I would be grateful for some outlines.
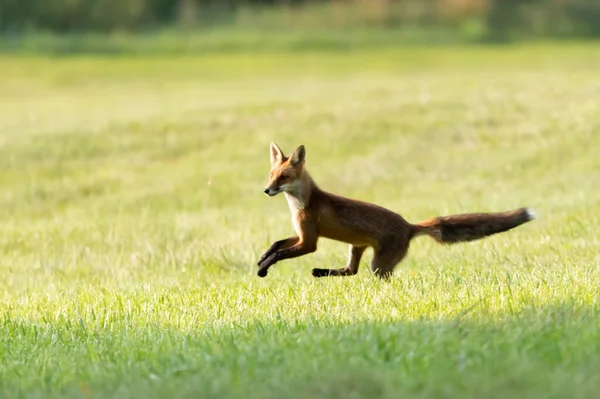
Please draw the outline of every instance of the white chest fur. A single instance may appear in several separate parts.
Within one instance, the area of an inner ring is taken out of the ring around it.
[[[285,193],[286,198],[291,212],[294,216],[298,210],[300,210],[304,209],[306,205],[306,201],[302,197],[296,196],[291,195],[287,193]]]
[[[300,198],[291,195],[286,193],[285,195],[288,202],[289,207],[291,214],[291,219],[294,229],[299,237],[303,236],[302,235],[302,230],[300,225],[300,221],[298,216],[298,212],[299,212],[305,208],[305,202]]]

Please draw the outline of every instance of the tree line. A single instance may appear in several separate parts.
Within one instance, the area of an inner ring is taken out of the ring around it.
[[[555,36],[569,36],[600,37],[600,0],[86,0],[85,0],[0,0],[0,33],[20,33],[32,31],[42,31],[60,33],[87,32],[108,32],[116,30],[135,32],[182,24],[191,24],[201,28],[207,26],[235,24],[237,16],[242,12],[246,16],[269,10],[278,10],[288,18],[309,8],[325,11],[327,6],[334,10],[352,9],[356,11],[353,19],[387,28],[401,28],[405,25],[415,26],[452,25],[458,26],[468,21],[477,20],[483,25],[491,38],[505,39],[515,32]],[[265,23],[263,18],[256,23]]]

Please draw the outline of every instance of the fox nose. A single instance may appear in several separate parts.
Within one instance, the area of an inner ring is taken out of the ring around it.
[[[270,190],[268,189],[270,188],[265,188],[264,191],[265,194],[268,194]]]

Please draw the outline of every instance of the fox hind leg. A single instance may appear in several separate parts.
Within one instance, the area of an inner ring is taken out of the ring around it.
[[[388,279],[391,277],[396,266],[401,262],[408,252],[408,248],[405,246],[400,247],[396,245],[397,246],[385,246],[375,251],[375,253],[370,266],[371,270],[376,276],[384,279]]]
[[[367,247],[359,247],[351,245],[349,249],[349,253],[348,260],[346,267],[342,268],[334,269],[324,269],[316,268],[312,270],[312,274],[314,277],[337,276],[351,276],[357,274],[359,267],[361,258],[363,254]]]

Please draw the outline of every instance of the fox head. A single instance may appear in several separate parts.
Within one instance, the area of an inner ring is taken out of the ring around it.
[[[300,178],[304,167],[306,150],[303,145],[298,146],[292,154],[288,157],[285,156],[280,148],[273,141],[270,146],[270,156],[271,166],[268,183],[264,191],[267,196],[274,196],[283,192],[292,193],[298,190],[300,183]]]

